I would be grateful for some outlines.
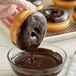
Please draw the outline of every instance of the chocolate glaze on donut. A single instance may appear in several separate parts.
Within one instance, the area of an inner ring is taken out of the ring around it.
[[[42,4],[42,0],[26,0],[28,1],[35,5],[36,6],[38,6]]]
[[[39,46],[44,37],[47,30],[47,24],[46,19],[43,14],[40,13],[40,12],[36,12],[32,14],[23,22],[23,23],[19,30],[18,29],[17,38],[17,44],[16,45],[21,49],[26,51],[30,51],[33,50]]]
[[[56,9],[43,9],[38,11],[43,14],[46,18],[48,22],[54,22],[52,23],[62,22],[68,19],[69,16],[68,13],[62,10]]]

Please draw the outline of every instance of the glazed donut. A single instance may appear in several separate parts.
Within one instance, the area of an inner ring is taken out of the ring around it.
[[[59,9],[45,9],[38,11],[40,12],[46,17],[47,21],[47,31],[58,31],[63,30],[68,27],[70,19],[70,18],[67,12]]]
[[[73,12],[72,16],[75,22],[76,20],[76,8],[75,6]]]
[[[10,34],[12,42],[16,45],[17,45],[17,47],[23,50],[28,51],[32,50],[38,47],[41,42],[43,39],[47,30],[47,26],[46,19],[44,16],[44,14],[43,16],[40,12],[32,11],[34,12],[28,11],[23,11],[21,12],[17,15],[12,23],[11,29],[10,30]]]
[[[54,4],[57,6],[67,8],[72,8],[76,6],[76,0],[53,0]]]
[[[26,0],[28,1],[35,5],[37,7],[37,11],[38,10],[44,9],[43,8],[42,0]]]

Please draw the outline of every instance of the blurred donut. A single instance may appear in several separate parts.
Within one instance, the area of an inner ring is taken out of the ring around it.
[[[43,8],[42,0],[26,0],[28,1],[35,5],[37,7],[37,11],[38,10],[44,9]]]
[[[14,44],[18,46],[17,47],[23,50],[28,51],[32,50],[38,47],[43,39],[45,35],[47,28],[46,17],[45,19],[44,15],[38,12],[34,11],[33,12],[29,11],[23,11],[19,13],[15,18],[12,24],[10,32],[11,39]]]
[[[73,12],[72,16],[75,22],[76,20],[76,8],[75,6]]]
[[[70,19],[69,14],[65,11],[58,9],[45,9],[38,11],[40,12],[46,17],[47,21],[47,31],[58,31],[66,29],[68,27]]]

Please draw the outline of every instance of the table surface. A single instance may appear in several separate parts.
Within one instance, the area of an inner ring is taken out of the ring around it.
[[[12,46],[13,48],[13,43],[12,45],[9,35],[4,31],[8,31],[6,30],[2,30],[4,29],[0,27],[0,76],[16,76],[14,72],[12,70],[7,59],[7,53],[11,48]],[[63,69],[59,75],[57,76],[66,76],[67,72],[69,68],[70,62],[74,52],[76,49],[76,38],[72,38],[72,39],[60,41],[51,43],[49,39],[49,43],[52,45],[54,45],[62,48],[66,51],[67,55],[68,55],[67,60]],[[48,41],[43,41],[46,42]]]

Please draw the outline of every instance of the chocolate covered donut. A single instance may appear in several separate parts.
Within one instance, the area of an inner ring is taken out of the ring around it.
[[[68,13],[62,10],[56,9],[45,9],[38,11],[41,12],[46,18],[48,22],[54,22],[52,23],[62,22],[68,19],[69,16]]]
[[[37,10],[39,10],[43,8],[42,0],[26,0],[28,1],[35,5],[37,8]]]
[[[43,9],[38,12],[41,12],[46,18],[48,23],[47,30],[50,31],[59,31],[64,29],[68,26],[69,22],[69,14],[65,11],[58,9]]]
[[[45,35],[47,28],[46,18],[44,17],[45,16],[38,12],[23,11],[14,19],[14,20],[12,24],[11,30],[10,33],[12,41],[16,46],[17,44],[17,47],[23,50],[28,51],[32,50],[38,47],[41,42],[43,39]],[[23,17],[21,20],[23,20],[22,24],[20,21],[20,20],[17,20],[16,22],[16,19],[21,19],[20,18]],[[18,29],[16,30],[16,26]],[[13,27],[14,25],[15,27],[15,28]],[[17,18],[18,16],[19,18]]]
[[[76,0],[53,0],[54,4],[59,7],[70,8],[72,8],[76,6]]]

